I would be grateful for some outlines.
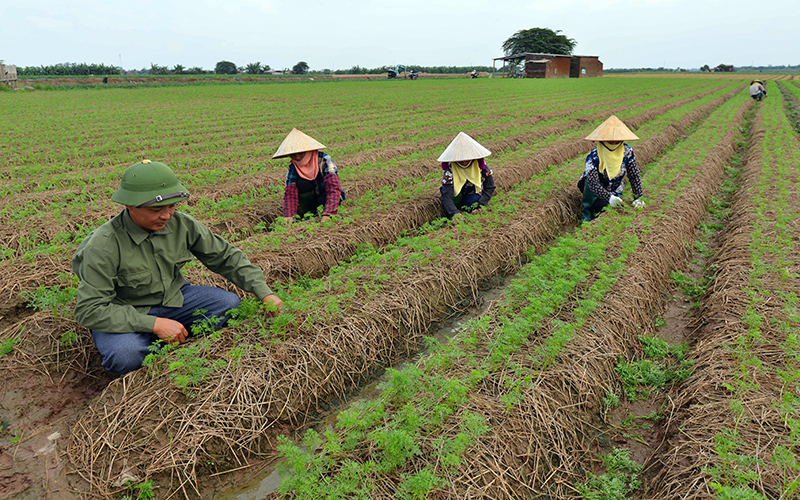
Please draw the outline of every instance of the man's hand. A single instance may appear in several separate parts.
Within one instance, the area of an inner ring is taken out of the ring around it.
[[[321,218],[322,221],[328,221],[332,218],[328,215],[323,215]]]
[[[179,322],[166,318],[157,317],[153,329],[153,333],[160,339],[170,344],[177,343],[179,344],[184,342],[188,336],[188,333],[185,327]]]
[[[286,222],[287,223],[291,223],[293,221],[293,217],[284,217],[284,219]]]
[[[271,305],[275,306],[276,310],[268,312],[268,316],[272,317],[276,317],[279,313],[283,306],[283,302],[276,295],[272,294],[263,298],[262,301],[264,304]]]
[[[635,208],[644,208],[646,204],[643,199],[639,198],[637,198],[632,202]]]

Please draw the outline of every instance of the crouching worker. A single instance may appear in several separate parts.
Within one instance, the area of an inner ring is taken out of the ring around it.
[[[639,168],[632,148],[622,141],[640,139],[620,120],[614,114],[585,138],[597,142],[597,147],[590,152],[586,158],[585,169],[577,185],[582,194],[582,222],[590,222],[608,205],[621,208],[624,204],[622,199],[624,178],[627,173],[635,198],[633,205],[638,208],[645,206]]]
[[[749,89],[749,93],[752,99],[760,101],[767,96],[767,91],[761,80],[756,79],[751,81]]]
[[[227,312],[239,306],[240,298],[234,293],[214,287],[191,285],[184,278],[181,268],[195,257],[207,267],[279,310],[283,302],[272,293],[260,268],[250,263],[242,252],[192,217],[176,210],[177,203],[187,199],[189,194],[170,168],[162,163],[144,160],[127,168],[122,176],[121,185],[110,198],[126,208],[87,236],[73,256],[72,267],[79,279],[75,317],[78,323],[91,330],[94,342],[102,357],[102,366],[108,371],[121,375],[140,368],[152,345],[159,340],[169,343],[183,343],[190,335],[193,322],[211,319],[217,329],[223,327],[229,319]]]
[[[297,215],[303,217],[307,214],[317,215],[319,207],[322,207],[322,219],[326,220],[337,213],[338,207],[345,197],[338,174],[338,169],[330,156],[318,150],[327,148],[314,139],[293,127],[272,158],[276,159],[288,156],[290,158],[284,196],[284,218],[290,222]]]
[[[465,133],[461,131],[440,156],[437,161],[441,162],[443,173],[440,190],[442,203],[447,217],[451,219],[465,211],[469,213],[477,211],[488,204],[496,189],[491,170],[487,165],[484,158],[490,156],[491,152]]]

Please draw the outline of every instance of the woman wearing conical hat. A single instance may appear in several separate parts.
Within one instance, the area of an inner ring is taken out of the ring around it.
[[[337,213],[338,207],[345,197],[338,174],[338,170],[330,155],[319,151],[326,146],[293,127],[272,158],[290,157],[284,196],[284,216],[288,222],[293,220],[295,216],[316,215],[320,206],[322,209],[322,219],[326,220]]]
[[[586,156],[585,169],[578,183],[578,189],[583,193],[582,206],[582,222],[590,222],[608,205],[622,208],[623,180],[627,174],[635,198],[632,204],[638,208],[644,207],[643,194],[640,173],[633,150],[625,141],[640,139],[619,119],[613,115],[586,137],[587,140],[597,141],[597,147]]]
[[[750,84],[749,91],[750,95],[754,100],[761,101],[762,98],[767,96],[767,91],[761,80],[753,79]]]
[[[443,206],[448,218],[452,218],[463,211],[472,212],[479,210],[488,204],[495,191],[495,186],[491,170],[486,164],[484,158],[490,155],[490,151],[481,145],[464,132],[460,132],[440,156],[437,161],[441,162],[443,173],[440,190]]]

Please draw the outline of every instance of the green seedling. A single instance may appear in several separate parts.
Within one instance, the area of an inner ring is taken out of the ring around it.
[[[0,340],[0,357],[1,357],[12,352],[15,346],[22,340],[20,335],[12,337],[6,339]]]
[[[414,474],[401,474],[401,481],[398,487],[397,496],[404,500],[423,500],[429,497],[432,492],[437,488],[442,488],[447,484],[445,480],[439,477],[432,471],[430,467],[426,468]]]
[[[37,310],[50,310],[55,321],[70,315],[71,311],[68,304],[74,301],[77,295],[77,288],[73,287],[62,288],[58,286],[49,287],[39,286],[35,292],[26,291],[20,292],[20,297],[27,302],[27,304]]]
[[[77,335],[72,329],[63,333],[60,338],[61,343],[67,346],[72,344],[77,341]]]
[[[641,481],[639,477],[642,467],[631,459],[629,450],[622,448],[617,448],[602,457],[602,462],[606,472],[600,476],[589,472],[588,481],[575,485],[584,500],[623,500],[629,498],[629,494],[641,487]]]
[[[154,485],[151,480],[146,480],[138,484],[134,484],[131,482],[126,483],[126,489],[128,490],[128,494],[122,498],[125,500],[151,500],[155,498]]]
[[[719,498],[758,500],[767,499],[749,486],[760,482],[760,476],[756,469],[764,466],[763,462],[759,459],[750,455],[737,453],[741,438],[738,432],[724,427],[721,432],[714,437],[714,444],[718,459],[718,464],[712,467],[708,467],[704,471],[712,476],[713,480],[710,484],[718,494]]]

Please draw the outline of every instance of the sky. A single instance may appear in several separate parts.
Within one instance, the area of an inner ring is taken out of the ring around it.
[[[274,69],[290,68],[302,60],[314,70],[403,65],[440,66],[491,66],[494,58],[503,56],[502,43],[517,31],[536,27],[553,29],[577,41],[575,55],[598,55],[606,68],[696,68],[728,63],[735,66],[800,65],[800,11],[795,0],[420,0],[341,0],[324,2],[317,0],[126,0],[38,0],[34,1],[0,0],[0,60],[19,67],[73,63],[99,63],[131,69],[181,65],[212,70],[218,61],[230,61],[241,67],[257,61]]]

